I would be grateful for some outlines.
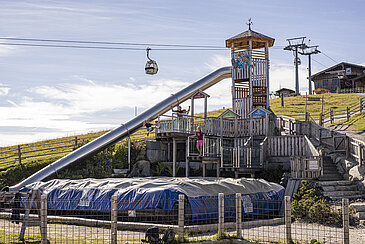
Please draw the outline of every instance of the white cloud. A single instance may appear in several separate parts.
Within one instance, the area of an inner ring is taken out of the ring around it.
[[[0,85],[0,96],[4,96],[8,95],[8,94],[10,90],[10,88],[8,87],[1,87],[1,83]]]
[[[213,55],[209,63],[206,63],[206,65],[211,71],[227,66],[231,66],[231,60],[229,55],[223,55],[215,54],[217,55]]]

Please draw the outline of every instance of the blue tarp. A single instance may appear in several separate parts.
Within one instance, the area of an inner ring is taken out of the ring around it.
[[[47,182],[39,182],[29,185],[22,190],[29,191],[37,188],[47,195],[48,205],[48,209],[61,210],[79,210],[102,211],[110,211],[111,207],[111,197],[116,193],[118,210],[135,210],[160,209],[170,212],[177,207],[178,198],[180,194],[184,194],[190,206],[193,221],[197,221],[211,219],[217,219],[218,213],[218,193],[225,193],[225,218],[235,217],[235,193],[242,193],[243,214],[248,215],[264,214],[270,212],[280,210],[284,194],[284,188],[280,185],[262,180],[248,179],[208,179],[204,178],[196,179],[181,178],[177,179],[167,178],[140,178],[130,179],[110,179],[98,180],[94,179],[74,180],[54,180]]]

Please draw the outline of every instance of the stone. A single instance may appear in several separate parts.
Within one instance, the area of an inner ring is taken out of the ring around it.
[[[349,174],[352,178],[353,179],[357,179],[359,181],[363,181],[365,176],[365,166],[361,166],[357,165],[358,166],[353,167],[349,170]]]

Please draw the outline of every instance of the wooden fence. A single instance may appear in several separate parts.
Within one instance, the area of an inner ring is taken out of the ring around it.
[[[7,168],[15,166],[16,164],[21,165],[31,162],[35,160],[41,160],[61,157],[71,152],[76,148],[84,144],[89,141],[94,140],[101,135],[95,136],[76,136],[68,140],[52,142],[48,143],[40,143],[28,145],[19,145],[12,147],[8,150],[0,151],[0,171],[6,170]],[[146,136],[147,130],[144,128],[139,130],[130,136],[131,140],[137,142],[142,141],[156,137],[154,133]],[[128,138],[126,138],[117,143],[122,143],[128,140]]]
[[[296,119],[285,116],[281,116],[279,115],[277,120],[278,126],[288,134],[293,135],[305,135],[309,138],[314,139],[318,144],[330,149],[334,152],[341,153],[345,154],[347,158],[350,158],[356,161],[361,165],[365,165],[364,154],[365,156],[365,143],[359,140],[350,137],[346,135],[330,129],[321,126],[313,121],[300,121]]]
[[[7,166],[11,166],[15,163],[21,164],[23,163],[30,162],[32,159],[40,157],[41,158],[54,156],[55,157],[61,156],[73,151],[75,147],[77,147],[85,142],[85,140],[92,140],[98,136],[83,137],[79,137],[75,136],[74,138],[67,140],[41,144],[27,145],[23,146],[19,145],[9,150],[0,152],[0,165],[3,168],[7,168]]]
[[[189,116],[183,117],[169,116],[163,115],[159,116],[157,133],[165,133],[174,132],[181,133],[194,134],[196,130],[197,126],[200,126],[203,132],[207,135],[213,136],[232,137],[242,137],[254,135],[265,135],[267,131],[267,125],[265,122],[265,118],[257,118],[235,119],[226,119],[214,117],[209,117],[205,119],[200,117],[193,117]]]

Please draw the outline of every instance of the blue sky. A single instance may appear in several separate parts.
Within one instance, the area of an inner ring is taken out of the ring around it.
[[[224,0],[220,1],[69,1],[10,1],[0,0],[0,37],[56,39],[98,41],[223,46],[225,40],[247,29],[246,20],[251,17],[253,21],[253,30],[275,38],[275,47],[270,50],[271,67],[270,80],[271,91],[283,87],[294,88],[293,53],[282,50],[287,38],[305,36],[322,51],[337,62],[345,61],[358,64],[365,64],[365,52],[363,46],[365,31],[364,2],[359,0],[347,1],[251,1]],[[150,76],[144,74],[144,65],[146,61],[146,51],[71,49],[11,46],[0,45],[0,146],[34,141],[87,132],[113,128],[134,116],[135,105],[140,112],[218,68],[230,64],[230,50],[212,51],[165,51],[151,50],[151,57],[157,61],[160,69],[158,75]],[[226,80],[206,91],[211,95],[208,102],[210,110],[230,106],[230,81]],[[312,70],[315,73],[336,63],[321,53],[314,57]],[[300,76],[301,91],[305,91],[307,84],[307,57],[301,57]],[[198,112],[202,110],[202,104],[197,103]]]

